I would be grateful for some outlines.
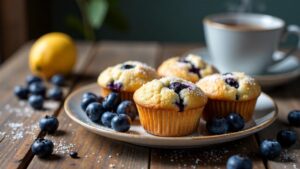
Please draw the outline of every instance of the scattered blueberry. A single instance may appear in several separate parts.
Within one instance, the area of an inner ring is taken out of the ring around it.
[[[64,76],[62,75],[61,75],[57,74],[59,75],[54,75],[51,79],[51,83],[58,86],[63,86],[65,82]]]
[[[128,115],[131,119],[133,122],[134,120],[135,119],[137,114],[138,114],[137,110],[133,102],[128,100],[126,100],[122,102],[118,105],[116,113],[120,115],[120,114],[124,114]]]
[[[34,142],[31,146],[31,150],[33,154],[38,156],[41,157],[46,157],[52,154],[54,146],[53,142],[50,140],[45,139],[41,138],[39,138],[34,141]]]
[[[20,86],[16,86],[14,89],[14,94],[20,99],[27,99],[28,97],[29,92],[28,88]]]
[[[125,64],[124,63],[121,67],[121,69],[131,69],[135,67],[135,65]]]
[[[90,103],[97,102],[98,102],[98,99],[91,97],[86,97],[88,98],[83,98],[81,101],[81,106],[82,110],[84,110],[85,111],[87,107]]]
[[[120,97],[118,93],[112,92],[104,99],[104,101],[102,103],[103,107],[107,110],[111,110],[116,109],[118,104],[119,104],[120,100]]]
[[[114,117],[118,115],[117,114],[112,112],[106,111],[108,112],[103,113],[102,118],[101,116],[101,121],[104,126],[111,128],[111,122]]]
[[[279,156],[281,151],[281,146],[279,142],[273,139],[266,139],[268,140],[264,140],[260,145],[260,152],[262,156],[270,160],[271,160]]]
[[[96,102],[92,103],[91,103],[87,106],[86,111],[85,111],[90,120],[94,122],[99,122],[103,113],[105,112],[105,110],[100,103]]]
[[[288,120],[291,125],[296,126],[300,126],[300,110],[294,110],[290,112],[289,112],[288,116]]]
[[[82,99],[90,97],[92,97],[96,99],[98,99],[98,96],[96,94],[89,92],[87,92],[82,95]]]
[[[211,120],[206,123],[206,127],[209,133],[212,134],[223,134],[227,132],[229,127],[226,119],[224,118],[215,118]]]
[[[26,82],[28,86],[32,84],[33,83],[38,82],[42,82],[42,79],[36,76],[30,75],[29,74],[26,78]]]
[[[61,88],[56,86],[55,87],[50,89],[48,93],[48,97],[53,100],[57,100],[58,101],[62,99],[63,97],[63,92]]]
[[[44,100],[42,96],[38,95],[32,95],[30,96],[28,101],[32,108],[33,107],[35,109],[42,109],[43,107]]]
[[[29,92],[34,95],[38,95],[45,96],[46,92],[46,88],[42,82],[37,82],[30,84],[29,88]]]
[[[229,78],[225,78],[225,83],[232,87],[237,88],[239,88],[239,84],[237,80],[232,78],[231,78],[227,77]]]
[[[287,130],[282,130],[278,132],[277,135],[277,140],[281,145],[283,147],[289,147],[296,143],[297,139],[297,136],[295,131]]]
[[[229,126],[229,131],[233,131],[234,132],[239,131],[243,129],[245,125],[245,122],[243,118],[240,114],[234,113],[230,113],[226,118],[227,121]]]
[[[129,116],[125,114],[119,114],[121,115],[114,116],[111,121],[111,127],[116,131],[121,132],[125,132],[129,130],[130,128],[131,120]]]
[[[47,132],[51,134],[54,133],[57,129],[59,125],[59,122],[56,117],[52,116],[50,116],[46,115],[46,116],[41,119],[40,118],[39,125],[40,129],[43,131]]]
[[[253,165],[251,160],[247,157],[246,157],[239,155],[234,155],[230,157],[227,161],[227,163],[226,168],[229,169],[252,169]]]
[[[71,151],[69,154],[71,158],[78,158],[78,153],[74,151]]]

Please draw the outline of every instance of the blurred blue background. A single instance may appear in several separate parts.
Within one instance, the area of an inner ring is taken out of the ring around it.
[[[143,0],[118,0],[118,5],[128,25],[128,31],[120,31],[113,28],[104,23],[104,24],[96,33],[97,40],[109,39],[116,40],[134,40],[151,41],[174,42],[204,42],[202,20],[206,15],[223,12],[234,11],[249,11],[273,15],[281,18],[285,20],[287,24],[300,24],[299,11],[300,1],[298,0],[281,1],[269,0],[189,0],[185,1],[179,0],[174,0],[170,1],[164,0],[157,1]],[[66,23],[66,17],[72,15],[80,17],[80,14],[77,6],[74,0],[53,0],[51,3],[51,27],[52,31],[59,31],[66,32],[78,39],[83,39],[83,36],[71,26]]]

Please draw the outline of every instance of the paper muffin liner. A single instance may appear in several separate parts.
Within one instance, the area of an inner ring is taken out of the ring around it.
[[[238,113],[243,117],[246,122],[252,119],[257,99],[258,98],[246,101],[226,101],[209,99],[206,105],[204,110],[203,115],[204,120],[208,121],[215,117],[225,117],[229,114],[233,112]]]
[[[116,93],[119,93],[121,100],[129,100],[133,101],[133,96],[134,92],[130,92],[121,91]],[[109,93],[113,92],[109,89],[107,88],[103,88],[102,86],[101,91],[101,95],[102,97],[106,97]]]
[[[162,136],[172,137],[173,136],[183,136],[191,134],[198,127],[201,116],[202,115],[203,107],[193,109],[184,111],[182,112],[152,108],[148,108],[137,104],[136,103],[139,114],[139,116],[141,124],[145,130],[149,133],[153,135]]]

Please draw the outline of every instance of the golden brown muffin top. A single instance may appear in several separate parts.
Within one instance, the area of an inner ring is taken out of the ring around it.
[[[208,64],[199,56],[191,54],[187,55],[189,56],[183,57],[173,57],[169,59],[168,59],[161,64],[158,69],[158,74],[161,76],[168,76],[177,77],[190,81],[194,83],[198,81],[200,79],[204,77],[218,72],[213,66]]]
[[[217,74],[211,75],[204,78],[200,80],[196,84],[197,86],[201,88],[210,99],[223,100],[228,100],[243,101],[248,100],[255,99],[260,95],[261,91],[260,85],[252,78],[244,73],[240,72],[231,72],[233,73]]]
[[[152,80],[152,81],[145,84],[134,93],[134,101],[138,104],[145,107],[151,108],[155,108],[160,109],[182,111],[195,108],[203,107],[207,103],[207,98],[203,92],[194,84],[188,81],[181,79],[173,77],[164,77],[164,78]]]
[[[133,92],[143,85],[144,84],[158,77],[157,73],[156,73],[155,69],[143,63],[136,61],[126,61],[126,62],[118,64],[117,65],[106,68],[105,70],[101,72],[98,78],[98,84],[102,87],[104,87],[114,91],[120,91]]]

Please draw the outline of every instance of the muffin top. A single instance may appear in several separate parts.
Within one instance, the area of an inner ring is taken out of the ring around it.
[[[206,77],[200,80],[196,84],[197,86],[201,88],[210,99],[223,100],[227,100],[242,101],[254,99],[258,97],[260,95],[261,89],[258,83],[252,78],[240,72],[231,72],[233,73],[216,74],[209,76]]]
[[[194,83],[198,81],[200,79],[208,75],[219,72],[213,67],[214,66],[208,64],[199,56],[194,55],[192,54],[187,55],[189,56],[183,57],[174,57],[169,59],[165,61],[159,66],[158,70],[158,74],[161,76],[168,76],[179,77],[186,80],[190,81]]]
[[[158,78],[158,76],[155,70],[151,67],[143,63],[136,61],[126,61],[126,62],[110,67],[106,68],[105,70],[101,72],[98,78],[98,84],[102,87],[104,87],[116,92],[120,91],[133,92],[144,84],[156,78]]]
[[[202,107],[206,104],[207,98],[200,88],[199,88],[194,84],[188,81],[181,79],[173,77],[164,77],[164,78],[152,80],[152,81],[145,84],[134,93],[134,99],[135,103],[145,107],[151,108],[155,108],[167,110],[173,110],[182,112],[183,111],[190,109]]]

